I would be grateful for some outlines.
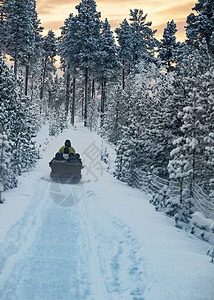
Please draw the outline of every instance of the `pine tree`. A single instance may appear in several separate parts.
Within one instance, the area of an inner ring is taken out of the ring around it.
[[[12,151],[13,145],[10,140],[12,117],[15,117],[14,110],[14,104],[16,101],[16,87],[14,75],[11,73],[1,57],[0,58],[0,96],[1,100],[0,105],[0,115],[1,137],[0,143],[1,155],[1,164],[0,168],[1,176],[1,191],[16,186],[17,181],[16,178],[16,174],[12,168]]]
[[[108,98],[106,107],[107,107],[105,115],[104,123],[102,133],[104,135],[108,138],[108,140],[116,145],[119,143],[122,138],[123,130],[123,126],[124,126],[126,121],[127,121],[126,117],[128,112],[127,107],[127,95],[120,85],[119,85],[112,87]]]
[[[109,82],[114,83],[112,82],[116,80],[118,69],[119,71],[119,62],[117,58],[117,50],[114,39],[113,34],[111,30],[110,25],[107,19],[105,19],[105,21],[102,26],[101,34],[100,53],[99,59],[97,60],[97,64],[95,67],[96,77],[99,82],[100,82],[101,86],[101,110],[100,108],[101,116],[101,127],[103,126],[105,109],[107,96],[107,91],[106,89]]]
[[[132,40],[133,60],[136,61],[139,59],[143,59],[150,62],[155,60],[154,59],[154,49],[158,44],[157,40],[154,37],[155,34],[157,30],[152,30],[151,28],[152,22],[148,22],[146,21],[147,15],[143,15],[143,10],[133,9],[135,10],[130,10],[130,19],[129,17],[132,36]]]
[[[187,18],[187,24],[188,24],[186,28],[187,42],[191,45],[192,45],[198,48],[198,47],[201,43],[202,45],[203,39],[205,39],[208,49],[209,52],[212,57],[214,56],[213,35],[214,35],[214,4],[213,0],[198,0],[198,1],[193,9],[196,13],[197,14],[191,13]]]
[[[145,134],[144,138],[145,142],[144,153],[145,161],[145,165],[148,165],[147,170],[152,170],[152,172],[159,176],[163,178],[168,178],[168,174],[167,167],[171,150],[172,150],[171,144],[175,134],[177,133],[177,127],[179,123],[177,119],[177,113],[178,109],[175,105],[179,103],[172,101],[172,96],[174,91],[174,87],[175,79],[173,74],[169,73],[168,74],[161,72],[161,69],[155,69],[153,72],[153,79],[149,80],[154,83],[150,88],[150,93],[151,97],[150,104],[151,107],[150,112],[150,119],[147,123],[145,129]]]
[[[204,156],[205,154],[205,173],[206,183],[207,183],[205,187],[207,192],[208,191],[211,195],[214,191],[214,177],[213,173],[214,163],[214,106],[213,102],[214,86],[214,67],[212,62],[212,64],[208,63],[206,73],[205,71],[202,77],[201,91],[200,95],[204,100],[206,104],[205,111],[206,132],[204,137],[205,151]]]
[[[125,86],[125,80],[126,74],[129,74],[133,67],[137,63],[142,59],[147,62],[155,61],[154,55],[155,49],[158,45],[158,41],[154,37],[156,30],[153,31],[151,28],[152,22],[146,22],[147,14],[143,16],[143,11],[136,9],[134,10],[130,10],[130,15],[129,22],[125,19],[115,31],[117,35],[117,38],[119,46],[119,56],[121,59],[123,67],[122,84],[124,90]],[[127,67],[127,71],[125,70]]]
[[[120,59],[122,63],[122,86],[124,90],[125,88],[125,79],[126,75],[129,73],[129,69],[126,73],[126,65],[128,69],[128,66],[129,66],[133,56],[132,43],[132,33],[131,28],[127,20],[125,18],[122,23],[121,22],[120,27],[115,30],[117,40],[119,45],[118,54]]]
[[[12,0],[1,0],[0,3],[0,52],[1,50],[0,55],[4,55],[5,53],[5,41],[7,36],[6,31],[6,26],[5,22],[7,17],[8,9],[10,2],[14,1]]]
[[[44,28],[41,26],[41,22],[38,18],[38,14],[36,10],[36,0],[30,0],[29,2],[30,8],[31,20],[33,27],[33,37],[31,41],[30,40],[31,44],[30,50],[27,55],[27,59],[24,63],[25,67],[25,95],[29,94],[28,93],[28,85],[30,74],[31,76],[31,81],[34,81],[33,77],[35,77],[35,75],[39,70],[38,66],[40,66],[40,62],[42,54],[42,36],[41,34]]]
[[[69,18],[65,20],[65,25],[62,27],[61,36],[59,40],[59,52],[61,56],[61,61],[66,74],[66,108],[67,114],[70,101],[70,93],[71,87],[73,92],[71,108],[71,123],[74,124],[76,93],[77,92],[76,85],[77,76],[82,77],[82,72],[84,72],[84,103],[83,111],[84,125],[87,126],[88,112],[88,108],[91,96],[94,97],[95,85],[95,74],[97,74],[96,66],[100,58],[101,32],[101,23],[100,19],[101,15],[96,9],[96,4],[94,0],[83,0],[76,7],[78,14],[74,16],[70,14]]]
[[[38,157],[37,151],[35,147],[35,142],[32,140],[36,137],[36,133],[38,129],[39,125],[31,104],[28,97],[22,95],[22,91],[18,89],[18,93],[16,97],[16,104],[15,108],[16,118],[11,120],[10,133],[9,137],[13,144],[13,148],[12,152],[13,156],[13,163],[12,167],[15,169],[17,174],[19,175],[23,172],[30,170],[35,164],[36,160]]]
[[[61,57],[61,62],[63,67],[66,72],[66,87],[67,85],[66,94],[66,116],[68,115],[68,111],[70,99],[70,86],[71,76],[73,77],[72,88],[73,92],[72,101],[71,118],[71,122],[74,126],[75,109],[76,95],[76,83],[77,71],[81,66],[81,62],[80,51],[82,35],[81,34],[80,22],[78,21],[77,16],[73,16],[73,14],[70,14],[69,18],[65,20],[65,24],[62,28],[61,35],[59,39],[59,53]]]
[[[4,162],[5,162],[6,158],[7,158],[5,148],[6,150],[7,142],[7,136],[1,133],[0,136],[0,203],[1,205],[4,201],[3,196],[2,198],[2,193],[4,190],[4,179],[6,171],[6,166]]]
[[[192,54],[193,50],[186,42],[178,42],[177,41],[176,46],[174,49],[176,59],[176,63],[175,70],[179,70],[183,61],[188,58],[188,56]]]
[[[57,45],[55,35],[53,31],[49,31],[47,35],[43,38],[42,51],[42,67],[41,72],[42,70],[41,82],[40,93],[40,97],[41,101],[43,99],[45,84],[46,80],[50,78],[50,74],[53,73],[55,73],[56,69],[55,65],[54,64],[56,60],[55,57],[56,57]]]
[[[164,29],[163,38],[162,38],[160,43],[158,53],[159,51],[158,57],[163,65],[166,66],[167,72],[169,72],[173,70],[174,68],[173,64],[175,64],[176,60],[176,51],[175,53],[176,47],[176,40],[175,33],[177,32],[176,25],[173,20],[172,21],[167,23],[167,27]]]
[[[101,15],[96,9],[96,4],[94,0],[82,0],[79,5],[75,6],[78,11],[77,20],[80,26],[80,31],[79,33],[81,37],[79,41],[79,55],[81,67],[85,72],[85,79],[84,116],[84,125],[87,126],[88,112],[88,100],[89,90],[88,92],[89,84],[89,78],[90,70],[96,62],[99,56],[99,51],[100,33],[101,23],[100,19]]]
[[[4,30],[6,15],[6,9],[4,4],[5,4],[4,2],[6,1],[2,0],[0,2],[0,55],[2,55],[4,50],[4,41],[5,39]]]
[[[32,22],[31,7],[31,3],[27,0],[12,0],[8,3],[7,10],[7,16],[5,25],[6,27],[6,52],[11,56],[14,63],[14,71],[16,78],[18,71],[18,64],[20,63],[26,65],[28,62],[28,57],[32,52],[32,43],[34,39],[34,30]]]
[[[52,87],[51,85],[50,90],[48,105],[49,119],[49,135],[51,136],[55,136],[57,135],[65,129],[67,125],[65,121],[65,89],[64,80],[56,75],[52,83]]]
[[[184,175],[182,178],[186,177],[186,183],[191,191],[192,182],[194,181],[198,183],[209,192],[209,182],[211,182],[213,177],[212,173],[213,163],[212,157],[213,145],[213,109],[213,103],[209,100],[212,98],[213,88],[213,69],[210,65],[208,57],[201,57],[201,52],[197,52],[184,61],[179,71],[179,81],[183,90],[183,108],[180,108],[178,115],[181,121],[180,130],[180,134],[177,134],[177,142],[176,150],[173,150],[177,158],[172,157],[174,165],[181,161],[185,161],[185,166]],[[179,176],[179,172],[175,173]]]
[[[25,171],[30,169],[34,164],[37,158],[37,152],[34,145],[33,139],[35,136],[38,124],[36,120],[36,116],[33,110],[29,100],[30,99],[23,95],[23,87],[21,82],[15,80],[15,78],[2,59],[0,61],[0,95],[1,99],[0,108],[0,121],[2,134],[7,136],[8,144],[6,151],[8,154],[8,161],[6,162],[5,175],[5,181],[4,186],[5,188],[12,187],[17,183],[15,177]]]
[[[11,153],[11,149],[7,136],[4,132],[0,134],[0,202],[1,204],[4,200],[2,196],[2,192],[17,185],[17,180],[15,175],[11,167],[12,156]]]
[[[149,170],[153,162],[153,157],[151,157],[152,150],[152,140],[149,131],[151,124],[153,110],[155,106],[150,95],[151,90],[151,86],[154,69],[154,66],[148,64],[142,61],[136,68],[137,72],[134,76],[129,76],[125,90],[126,94],[124,101],[126,103],[124,121],[122,125],[122,138],[118,142],[118,149],[116,175],[131,185],[134,184],[134,175],[137,169]]]

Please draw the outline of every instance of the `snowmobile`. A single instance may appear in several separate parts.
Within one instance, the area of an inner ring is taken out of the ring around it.
[[[61,153],[57,153],[55,157],[49,164],[50,168],[51,166],[51,171],[50,176],[53,181],[56,181],[62,183],[76,183],[80,181],[82,177],[81,172],[81,171],[83,167],[79,154],[71,153],[70,154],[68,158],[69,159],[64,159],[61,155]]]

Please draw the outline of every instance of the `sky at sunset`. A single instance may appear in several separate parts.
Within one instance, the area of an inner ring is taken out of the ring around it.
[[[122,22],[124,18],[129,18],[129,11],[136,8],[144,10],[144,14],[148,14],[147,21],[152,21],[152,28],[158,30],[156,37],[160,39],[162,36],[163,30],[166,26],[167,22],[173,20],[176,22],[178,31],[176,39],[181,41],[185,39],[185,33],[184,29],[186,18],[191,12],[197,0],[175,0],[177,1],[169,0],[97,0],[97,10],[101,12],[102,16],[102,19],[108,18],[113,30]],[[37,9],[42,25],[45,29],[43,34],[47,34],[47,30],[53,30],[57,36],[60,35],[60,27],[64,25],[64,20],[72,13],[77,14],[75,7],[81,0],[37,0]]]

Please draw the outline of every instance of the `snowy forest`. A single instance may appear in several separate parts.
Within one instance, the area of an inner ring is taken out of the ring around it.
[[[212,198],[214,194],[214,14],[214,0],[198,0],[186,20],[186,41],[176,42],[176,23],[169,19],[160,41],[155,37],[156,31],[152,29],[152,22],[147,14],[141,9],[130,10],[129,19],[124,19],[113,33],[109,21],[98,12],[95,0],[82,0],[76,7],[76,14],[70,14],[61,28],[61,35],[57,38],[52,30],[45,36],[36,8],[36,0],[0,0],[0,14],[0,146],[0,191],[15,187],[19,175],[35,165],[39,155],[34,143],[34,139],[39,129],[45,122],[49,121],[49,134],[55,136],[70,124],[74,125],[80,121],[90,130],[96,130],[111,143],[115,145],[117,153],[115,175],[119,179],[133,186],[133,172],[143,171],[157,175],[161,178],[178,182],[181,192],[180,202],[182,203],[182,194],[187,191],[190,195],[194,181]],[[60,73],[56,66],[56,60],[60,60]]]

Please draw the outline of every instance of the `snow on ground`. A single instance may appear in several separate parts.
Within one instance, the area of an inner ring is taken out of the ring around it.
[[[174,221],[162,214],[155,211],[153,206],[149,204],[149,196],[118,181],[104,169],[108,166],[100,162],[100,149],[107,145],[113,162],[113,154],[112,147],[102,140],[95,134],[82,127],[78,127],[77,130],[68,130],[56,138],[47,138],[46,131],[42,132],[39,138],[41,145],[42,158],[35,169],[21,176],[19,185],[16,189],[3,193],[6,201],[0,208],[0,300],[7,300],[121,300],[167,300],[211,300],[214,296],[214,264],[210,263],[210,258],[206,254],[209,244],[202,241],[188,233],[180,230],[174,226]],[[53,183],[48,180],[50,171],[48,163],[66,139],[71,139],[74,147],[81,155],[85,166],[81,183],[72,185]]]

